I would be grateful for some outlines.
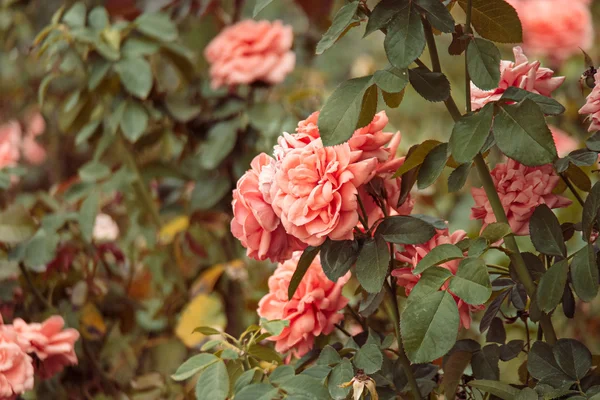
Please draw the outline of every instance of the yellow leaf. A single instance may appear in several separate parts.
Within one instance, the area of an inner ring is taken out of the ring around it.
[[[200,294],[211,293],[217,281],[225,270],[225,264],[218,264],[209,268],[204,272],[201,275],[192,285],[189,293],[193,296]]]
[[[201,294],[197,296],[186,306],[181,315],[176,327],[175,332],[178,338],[187,346],[191,348],[200,345],[203,340],[207,337],[199,332],[193,332],[197,327],[204,326],[208,326],[219,330],[223,330],[227,323],[222,301],[216,293],[210,294]]]
[[[189,226],[189,218],[186,216],[179,216],[172,220],[168,223],[160,230],[159,237],[161,242],[168,244],[172,242],[174,238],[177,234],[186,230]]]
[[[81,332],[85,339],[92,340],[98,340],[106,334],[106,326],[101,313],[93,303],[86,303],[82,309],[80,318]]]

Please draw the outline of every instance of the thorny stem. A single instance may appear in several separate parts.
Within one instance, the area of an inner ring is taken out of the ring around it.
[[[573,185],[568,178],[564,173],[560,173],[559,175],[573,194],[577,200],[579,204],[583,207],[584,205],[584,201]]]

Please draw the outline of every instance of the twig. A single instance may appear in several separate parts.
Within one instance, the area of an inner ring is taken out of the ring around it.
[[[28,285],[36,299],[42,303],[45,307],[50,309],[54,309],[54,307],[41,293],[34,284],[28,271],[23,262],[19,262],[18,266]]]
[[[574,196],[582,207],[584,206],[584,201],[568,178],[564,173],[560,173],[559,175],[573,194]]]

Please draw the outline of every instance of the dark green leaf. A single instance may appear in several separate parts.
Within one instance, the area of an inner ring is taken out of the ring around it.
[[[407,304],[413,302],[417,302],[421,299],[427,297],[431,294],[437,292],[440,288],[449,278],[453,276],[451,272],[447,269],[442,267],[430,267],[422,273],[420,278],[410,293]]]
[[[474,38],[469,44],[466,51],[467,65],[469,75],[473,83],[479,88],[483,90],[491,90],[497,88],[500,78],[500,63],[501,59],[500,52],[496,46],[492,42],[479,38]]]
[[[366,89],[370,86],[371,76],[367,76],[361,78],[351,79],[339,85],[325,103],[320,113],[318,120],[318,126],[324,146],[330,146],[342,143],[348,140],[355,131],[361,108],[363,95]]]
[[[331,281],[335,282],[349,271],[350,267],[355,263],[358,255],[358,246],[353,240],[335,241],[327,239],[323,244],[321,248],[321,261],[323,270],[325,274]]]
[[[330,345],[326,345],[322,350],[316,362],[317,365],[327,365],[336,364],[340,362],[341,358],[337,351]]]
[[[503,321],[497,317],[493,319],[489,329],[486,335],[486,342],[491,343],[497,343],[503,345],[506,341],[506,332]]]
[[[398,177],[403,175],[407,172],[421,165],[428,153],[440,143],[440,142],[436,140],[427,140],[417,145],[412,147],[409,151],[405,161],[399,169],[395,173],[394,177]]]
[[[537,392],[533,389],[529,387],[526,387],[520,391],[514,398],[516,400],[538,400],[539,397]]]
[[[506,383],[490,380],[475,380],[468,383],[469,386],[480,390],[484,392],[492,394],[504,400],[513,400],[515,396],[519,393],[519,389],[513,387]]]
[[[353,1],[340,8],[327,32],[323,36],[317,45],[316,50],[316,54],[321,54],[335,43],[353,22],[355,18],[356,12],[360,3],[359,1]]]
[[[14,245],[31,238],[36,232],[36,223],[24,207],[17,205],[13,205],[0,213],[0,242],[10,245]]]
[[[200,105],[192,104],[186,99],[178,96],[167,96],[165,100],[165,105],[167,109],[174,119],[180,122],[187,122],[191,120],[199,115],[201,111]]]
[[[579,381],[584,377],[592,366],[592,355],[585,345],[578,341],[573,339],[559,339],[552,349],[556,362],[563,372],[573,379]]]
[[[563,260],[556,263],[546,271],[540,280],[537,290],[537,301],[539,306],[542,311],[549,312],[553,310],[560,302],[567,279],[568,271],[568,260]]]
[[[218,330],[214,328],[207,326],[202,326],[197,328],[196,328],[192,331],[194,332],[198,332],[204,335],[210,336],[208,335],[215,335],[220,334],[222,333]]]
[[[495,223],[488,224],[485,228],[481,233],[481,236],[485,238],[489,243],[494,243],[503,238],[511,233],[511,229],[509,225],[504,223],[493,222]]]
[[[88,80],[88,89],[91,91],[95,90],[102,81],[107,74],[111,66],[111,63],[103,59],[99,59],[94,61],[91,65]]]
[[[475,305],[484,304],[489,298],[491,294],[491,285],[485,261],[477,258],[466,258],[460,263],[455,277],[450,281],[449,290],[450,290],[468,304]]]
[[[364,37],[380,29],[385,29],[395,15],[404,8],[404,1],[392,0],[382,0],[374,7],[368,20],[365,32]]]
[[[146,129],[148,124],[148,114],[143,106],[137,101],[133,100],[129,100],[126,107],[120,122],[121,129],[124,135],[130,142],[134,143],[142,136]]]
[[[450,33],[454,32],[455,23],[451,14],[441,1],[435,0],[415,0],[416,5],[420,8],[425,11],[425,15],[427,19],[434,28],[445,33]]]
[[[122,84],[129,93],[141,99],[146,99],[152,89],[153,81],[152,71],[149,63],[144,58],[128,58],[119,61],[114,65],[115,70],[119,76]]]
[[[228,396],[230,383],[226,367],[223,361],[219,360],[207,367],[201,374],[196,383],[195,389],[196,399],[226,400]]]
[[[181,381],[186,380],[207,367],[212,364],[218,361],[218,359],[215,355],[208,353],[202,353],[191,357],[183,363],[171,377],[174,381]]]
[[[576,166],[580,167],[585,166],[592,166],[598,162],[598,156],[597,152],[591,151],[584,149],[580,149],[570,152],[567,158],[570,162]]]
[[[211,208],[217,204],[226,194],[230,192],[230,184],[228,180],[218,176],[211,176],[196,182],[191,196],[190,205],[192,210],[206,210]]]
[[[450,350],[455,343],[459,325],[459,315],[456,302],[450,293],[446,291],[438,291],[416,301],[410,302],[403,312],[401,320],[401,328],[404,346],[408,357],[412,362],[417,363],[429,362],[442,356]]]
[[[480,379],[499,380],[499,346],[495,344],[484,346],[480,351],[474,353],[472,359],[471,363],[474,375],[476,379]]]
[[[256,17],[264,8],[270,4],[273,0],[257,0],[253,11],[253,18],[257,18]]]
[[[354,357],[353,362],[356,368],[363,369],[366,374],[372,374],[380,370],[383,362],[383,356],[379,347],[375,344],[366,344],[358,350]]]
[[[259,383],[255,384],[249,385],[243,388],[236,394],[235,399],[238,400],[271,400],[277,397],[278,391],[273,385],[265,383]]]
[[[483,109],[476,113],[465,115],[455,123],[449,143],[450,148],[450,152],[455,161],[461,163],[471,162],[474,158],[481,150],[488,136],[492,126],[493,116],[493,105],[487,104]]]
[[[440,102],[446,100],[450,95],[450,85],[448,80],[444,74],[437,72],[432,72],[427,69],[422,67],[409,69],[409,80],[414,89],[424,98],[429,101],[436,102]]]
[[[546,124],[544,116],[540,109],[532,100],[526,99],[515,105],[503,105],[497,108],[498,112],[494,120],[494,135],[497,145],[504,154],[528,166],[538,166],[551,163],[557,158],[556,148],[550,131]]]
[[[520,354],[523,349],[524,345],[524,340],[512,340],[505,344],[500,347],[500,359],[503,361],[509,361],[515,358]]]
[[[124,43],[121,51],[125,57],[133,58],[138,57],[151,55],[157,52],[160,48],[160,44],[156,42],[149,39],[140,38],[134,37],[129,37]]]
[[[401,104],[404,97],[405,91],[406,90],[403,90],[397,93],[390,93],[383,91],[382,92],[382,97],[386,105],[391,108],[397,108]]]
[[[169,42],[177,39],[178,34],[176,25],[171,20],[167,14],[161,13],[142,13],[134,22],[140,32],[147,36],[160,41]]]
[[[421,55],[425,47],[426,42],[422,23],[420,15],[418,11],[411,0],[401,0],[395,13],[387,28],[388,29],[386,37],[384,41],[384,46],[388,59],[392,65],[398,68],[406,68],[417,58]]]
[[[573,382],[574,380],[564,373],[557,363],[554,356],[552,348],[549,344],[541,341],[536,341],[531,348],[528,357],[527,368],[530,374],[535,378],[546,383],[550,383],[553,387],[558,387],[568,382]]]
[[[373,76],[373,80],[376,85],[383,91],[390,93],[398,93],[404,90],[404,89],[408,83],[408,71],[406,68],[402,69],[398,69],[392,66],[391,66],[386,69],[376,71]]]
[[[332,370],[328,380],[328,389],[331,396],[334,400],[341,400],[346,399],[351,389],[348,387],[345,388],[339,387],[344,383],[350,382],[354,376],[354,370],[351,362],[346,359],[344,359]]]
[[[588,149],[593,151],[600,152],[600,131],[597,131],[591,136],[586,140],[586,145]]]
[[[434,236],[436,232],[435,228],[430,224],[420,219],[409,216],[393,216],[384,219],[378,227],[377,230],[377,234],[382,235],[384,239],[388,242],[399,244],[421,244],[426,242]]]
[[[307,375],[297,375],[282,382],[279,386],[288,393],[287,399],[295,398],[292,396],[297,396],[296,399],[300,400],[316,400],[327,399],[329,395],[327,388],[322,383],[320,380]]]
[[[443,387],[446,398],[451,399],[455,398],[457,388],[462,378],[462,376],[466,368],[470,363],[472,356],[471,352],[463,351],[454,351],[449,356],[447,360],[444,364],[444,372]]]
[[[111,173],[111,169],[106,165],[96,161],[91,161],[86,164],[79,169],[78,173],[82,181],[87,182],[95,182],[102,179],[107,178]]]
[[[385,290],[382,290],[378,293],[374,294],[369,294],[366,298],[361,301],[359,308],[359,312],[361,316],[367,317],[375,312],[379,307],[385,295]]]
[[[282,360],[279,354],[271,347],[264,346],[259,344],[253,344],[248,347],[248,354],[256,359],[274,363],[281,364]]]
[[[376,234],[375,237],[367,239],[363,245],[357,259],[355,268],[356,276],[362,287],[369,293],[379,293],[387,276],[390,260],[390,254],[388,245],[382,236]]]
[[[505,43],[519,43],[523,41],[521,24],[516,10],[504,0],[472,0],[472,24],[476,31],[483,37],[494,42]],[[466,11],[467,0],[459,0],[458,3]]]
[[[471,241],[469,248],[468,255],[470,257],[478,257],[482,255],[485,251],[487,251],[489,245],[488,244],[487,240],[483,237],[479,237]]]
[[[452,193],[460,190],[464,186],[466,182],[471,169],[471,162],[462,164],[454,170],[453,170],[448,179],[448,191]]]
[[[420,189],[425,189],[434,183],[441,174],[446,164],[448,157],[448,143],[441,143],[430,151],[424,160],[418,173],[417,182],[417,187]]]
[[[582,214],[582,227],[583,239],[587,242],[589,242],[594,226],[597,222],[600,210],[600,182],[596,182],[592,188],[586,199],[584,203]]]
[[[94,191],[84,200],[81,206],[78,218],[79,227],[82,235],[84,239],[88,242],[92,242],[92,235],[95,223],[97,213],[99,206],[99,196],[98,192]]]
[[[431,267],[437,265],[453,260],[463,258],[463,251],[453,244],[440,244],[432,249],[421,259],[413,270],[413,274],[419,274]]]
[[[566,247],[564,241],[560,224],[557,218],[550,208],[546,204],[542,204],[537,207],[532,215],[529,223],[531,240],[538,251],[546,255],[566,257]]]
[[[563,113],[566,109],[560,103],[552,98],[528,91],[514,86],[509,86],[502,95],[501,100],[510,100],[519,102],[526,98],[535,102],[543,113],[549,115],[558,115]]]
[[[240,125],[238,119],[233,119],[213,125],[208,132],[205,142],[202,145],[201,150],[198,156],[200,159],[200,164],[204,169],[209,170],[217,168],[229,155],[235,146],[237,139],[238,129]]]
[[[371,123],[377,111],[378,95],[378,89],[376,85],[371,85],[364,93],[360,112],[356,127],[354,128],[358,129],[366,126]]]
[[[319,252],[321,247],[308,246],[303,252],[299,260],[296,269],[290,281],[288,289],[288,299],[291,300],[304,276],[310,266]]]
[[[588,302],[592,301],[598,293],[599,283],[599,273],[594,250],[593,245],[588,244],[576,253],[571,264],[571,277],[573,288],[575,292],[581,300]]]

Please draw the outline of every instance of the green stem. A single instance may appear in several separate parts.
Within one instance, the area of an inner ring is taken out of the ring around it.
[[[20,270],[26,281],[31,291],[37,300],[41,302],[46,308],[50,309],[54,309],[54,307],[41,293],[34,284],[29,272],[25,266],[21,261],[18,265]]]
[[[573,194],[579,203],[583,208],[584,205],[584,201],[568,178],[564,173],[560,173],[559,175]]]
[[[135,175],[136,179],[134,183],[134,189],[138,198],[152,219],[157,228],[161,229],[161,221],[159,213],[152,198],[151,194],[145,184],[142,176],[132,153],[132,152],[125,142],[126,141],[119,135],[118,140],[122,155],[126,164],[132,171]]]

